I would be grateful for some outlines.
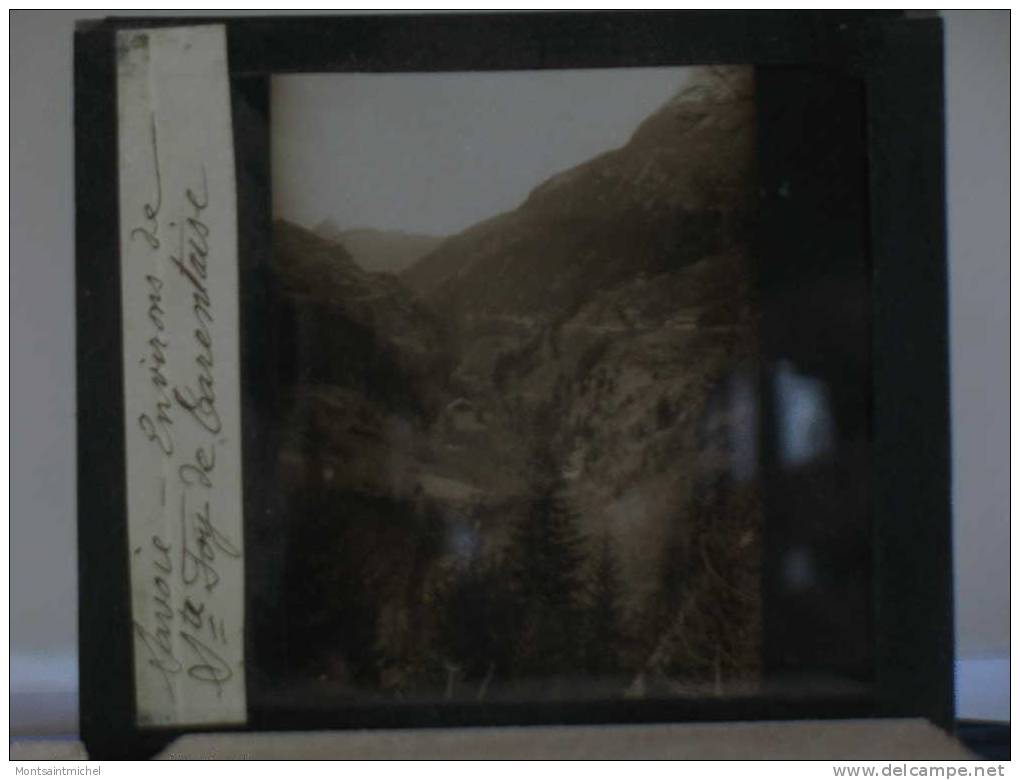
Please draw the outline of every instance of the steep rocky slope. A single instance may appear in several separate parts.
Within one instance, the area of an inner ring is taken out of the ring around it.
[[[635,604],[656,586],[649,576],[696,482],[713,457],[704,443],[709,399],[724,394],[743,363],[753,359],[754,318],[747,228],[753,196],[753,88],[750,69],[704,69],[672,100],[641,124],[627,144],[541,183],[518,209],[489,220],[451,238],[400,276],[425,304],[450,314],[458,358],[454,376],[474,409],[487,418],[508,420],[515,434],[501,445],[524,452],[540,436],[559,457],[587,533],[595,537],[606,531],[619,538]],[[726,463],[725,451],[714,459]]]
[[[641,124],[627,144],[556,176],[538,186],[518,209],[485,221],[450,239],[401,275],[403,281],[425,299],[452,307],[464,317],[477,312],[489,314],[532,314],[552,318],[574,310],[591,292],[638,274],[673,270],[716,251],[732,240],[732,225],[743,218],[753,193],[748,186],[752,162],[753,96],[749,70],[718,69],[700,74],[671,101]]]

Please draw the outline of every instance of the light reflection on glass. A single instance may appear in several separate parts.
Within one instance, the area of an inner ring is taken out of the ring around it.
[[[774,378],[774,386],[779,456],[782,464],[788,466],[801,466],[830,454],[835,446],[835,434],[828,389],[823,382],[810,376],[798,373],[789,362],[782,362],[777,368]]]

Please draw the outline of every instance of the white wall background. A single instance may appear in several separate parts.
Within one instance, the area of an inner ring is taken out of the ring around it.
[[[1009,12],[944,11],[946,37],[947,165],[950,296],[950,329],[956,601],[958,711],[962,717],[1009,719],[1010,450],[1009,289],[1010,29]]]
[[[11,474],[11,729],[14,734],[73,734],[77,727],[74,311],[72,87],[72,37],[74,20],[98,13],[64,12],[13,12],[11,16]],[[1009,169],[1009,12],[946,12],[946,39],[952,390],[958,677],[959,716],[1009,719]]]

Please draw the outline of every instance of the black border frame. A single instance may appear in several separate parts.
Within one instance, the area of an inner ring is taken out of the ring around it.
[[[267,265],[267,202],[245,193],[268,189],[268,74],[323,71],[443,71],[745,63],[761,66],[823,68],[850,75],[864,84],[869,205],[866,226],[870,256],[874,625],[877,700],[758,699],[705,702],[621,702],[574,705],[443,706],[278,712],[251,710],[247,729],[269,729],[582,723],[918,715],[950,729],[953,717],[953,675],[946,258],[945,247],[941,20],[888,13],[794,12],[617,12],[167,19],[121,19],[82,24],[75,35],[75,125],[79,556],[79,653],[81,734],[93,757],[136,757],[151,754],[185,729],[139,729],[135,723],[126,529],[124,437],[121,356],[114,35],[117,28],[191,23],[227,25],[239,192],[242,317],[249,306],[266,307],[257,276]],[[241,337],[243,417],[274,401],[264,396],[252,340]],[[245,480],[246,526],[268,497],[254,495]],[[245,426],[245,472],[258,454]]]

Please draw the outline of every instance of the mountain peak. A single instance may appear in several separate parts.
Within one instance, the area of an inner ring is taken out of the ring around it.
[[[713,66],[697,69],[680,90],[667,102],[665,107],[696,103],[702,105],[707,105],[750,100],[753,96],[753,70],[743,66]]]
[[[338,241],[343,233],[335,221],[331,218],[327,217],[318,223],[311,231],[321,237],[333,241]]]

